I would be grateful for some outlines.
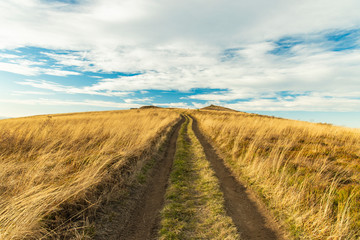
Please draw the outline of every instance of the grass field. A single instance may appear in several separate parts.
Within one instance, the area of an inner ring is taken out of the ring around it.
[[[281,119],[251,114],[199,110],[190,112],[197,120],[201,129],[224,157],[227,165],[240,181],[246,182],[262,196],[264,200],[277,216],[288,227],[295,238],[306,239],[358,239],[360,235],[360,130],[328,125]]]
[[[131,180],[144,164],[145,159],[157,151],[164,136],[181,116],[174,111],[159,109],[140,110],[54,115],[4,120],[0,120],[0,239],[36,239],[60,236],[57,234],[64,234],[74,237],[83,238],[90,234],[89,220],[91,213],[90,209],[94,209],[106,199],[114,186],[124,184]]]
[[[152,108],[118,111],[52,115],[0,120],[0,239],[90,239],[97,234],[102,234],[94,227],[94,220],[111,219],[112,216],[96,217],[101,208],[115,199],[120,203],[130,193],[130,189],[137,185],[152,186],[146,182],[151,175],[153,166],[164,166],[155,164],[154,156],[162,152],[165,157],[170,145],[174,155],[176,138],[174,127],[181,117],[180,112],[194,117],[201,131],[209,140],[237,180],[255,190],[271,211],[295,239],[360,239],[360,130],[334,126],[327,124],[318,124],[231,111],[216,106],[215,110],[189,110]],[[199,142],[191,127],[192,119],[188,117],[180,130],[173,167],[165,197],[160,196],[161,200],[165,199],[165,206],[162,211],[159,235],[160,239],[239,239],[239,225],[226,212],[223,198],[227,196],[218,185],[224,181],[214,175],[214,168],[206,158],[203,146],[212,147]],[[168,175],[162,174],[164,181],[164,193]],[[166,142],[171,134],[172,145]],[[138,226],[138,221],[133,221],[134,226]]]

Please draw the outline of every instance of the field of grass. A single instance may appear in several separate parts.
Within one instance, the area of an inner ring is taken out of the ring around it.
[[[80,238],[86,237],[91,229],[89,225],[89,218],[99,204],[107,200],[114,186],[128,183],[139,172],[147,158],[157,151],[166,134],[181,116],[177,112],[164,109],[146,109],[138,110],[55,115],[3,120],[0,121],[0,239],[37,239],[58,236],[59,233]]]
[[[25,239],[67,238],[88,239],[95,235],[94,221],[101,206],[126,194],[132,184],[145,184],[148,170],[153,166],[154,157],[164,146],[171,130],[180,118],[179,109],[149,109],[52,115],[0,120],[0,239]],[[257,192],[279,220],[291,233],[295,239],[360,239],[360,130],[334,126],[282,119],[239,112],[227,112],[220,108],[214,110],[182,110],[195,118],[200,128],[223,158],[226,165],[240,182],[245,183]],[[188,117],[179,134],[173,168],[166,194],[159,235],[161,239],[240,239],[231,218],[225,212],[223,194],[219,187],[219,182],[204,154],[204,150],[191,127],[192,119]]]
[[[224,198],[219,186],[219,182],[205,157],[204,150],[195,135],[192,129],[192,119],[187,117],[186,121],[180,130],[174,162],[166,195],[165,207],[162,211],[162,215],[160,235],[160,239],[226,239],[240,239],[235,226],[229,216],[227,216],[224,207]]]
[[[259,193],[278,218],[285,223],[295,238],[300,239],[359,239],[360,233],[360,130],[340,127],[324,124],[319,124],[281,119],[251,114],[199,110],[190,112],[198,122],[200,128],[223,156],[227,165],[238,179],[248,184]]]

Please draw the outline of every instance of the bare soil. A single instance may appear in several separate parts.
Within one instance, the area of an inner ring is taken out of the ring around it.
[[[219,179],[221,191],[223,192],[225,200],[225,208],[228,214],[232,219],[243,239],[259,240],[263,240],[286,239],[282,231],[279,226],[265,207],[250,189],[246,188],[243,184],[236,180],[229,169],[224,165],[224,161],[218,155],[215,150],[199,129],[196,119],[194,119],[192,128],[204,149],[206,157],[214,170],[217,177]]]
[[[130,191],[129,196],[125,196],[117,202],[115,201],[108,205],[103,215],[106,215],[106,218],[101,218],[96,225],[98,226],[96,231],[97,233],[94,239],[101,240],[132,240],[137,239],[141,240],[152,239],[157,239],[158,232],[160,221],[160,212],[164,204],[165,194],[168,183],[168,179],[171,171],[176,149],[176,143],[181,125],[186,120],[183,118],[175,127],[167,143],[166,148],[161,158],[155,164],[150,172],[146,177],[146,184],[142,187],[136,187]]]
[[[118,239],[124,239],[128,240],[137,239],[156,239],[160,220],[160,212],[163,207],[166,189],[168,184],[168,180],[171,170],[176,149],[176,143],[180,127],[184,120],[183,118],[171,136],[170,141],[167,147],[164,158],[155,165],[151,174],[147,182],[147,186],[142,197],[138,203],[128,223],[120,234]]]

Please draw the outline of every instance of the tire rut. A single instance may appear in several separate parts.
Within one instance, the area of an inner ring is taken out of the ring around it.
[[[181,125],[184,123],[185,119],[183,116],[182,118],[175,128],[171,136],[165,151],[164,157],[153,166],[152,172],[148,178],[147,184],[140,200],[136,204],[134,211],[132,211],[131,216],[125,227],[121,228],[121,232],[118,233],[118,237],[116,239],[132,240],[139,239],[145,240],[146,239],[156,239],[160,221],[160,212],[163,206],[167,185],[173,162],[176,149],[176,143]]]
[[[199,129],[196,119],[192,117],[193,121],[192,127],[195,134],[203,146],[206,157],[210,163],[220,184],[220,188],[224,195],[225,203],[225,208],[228,214],[232,219],[243,239],[259,240],[263,240],[286,239],[283,233],[276,222],[272,218],[264,206],[258,201],[253,193],[243,185],[236,180],[229,169],[224,165],[224,161],[219,157],[214,149]]]

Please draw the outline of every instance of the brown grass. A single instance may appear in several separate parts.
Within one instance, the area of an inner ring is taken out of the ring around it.
[[[160,140],[159,136],[168,130],[180,117],[176,112],[163,109],[138,110],[42,116],[27,118],[4,120],[0,121],[0,239],[36,239],[52,235],[64,227],[59,228],[58,223],[67,224],[87,209],[99,204],[100,198],[92,196],[94,191],[102,191],[97,186],[105,180],[111,184],[111,174],[122,172],[125,178],[133,173],[129,165],[140,165],[131,161],[137,156],[150,155],[152,151],[156,151],[157,144]],[[84,236],[89,229],[82,229],[88,222],[88,218],[84,217],[83,221],[77,228],[73,226],[73,234],[80,238]],[[58,214],[64,211],[64,205],[69,207],[65,215]],[[80,207],[73,205],[81,200],[84,206]],[[59,222],[56,218],[63,218]]]
[[[224,154],[227,165],[239,179],[247,181],[263,198],[276,215],[287,225],[295,238],[306,239],[359,239],[360,233],[360,130],[340,127],[324,124],[318,124],[274,118],[242,113],[230,113],[199,110],[190,112],[197,120],[201,129],[212,141],[216,148]]]

